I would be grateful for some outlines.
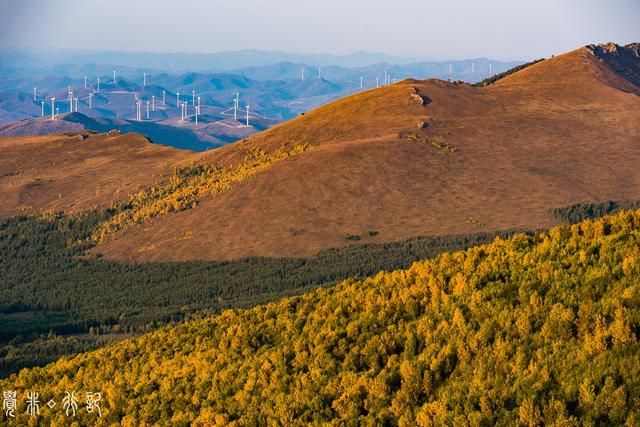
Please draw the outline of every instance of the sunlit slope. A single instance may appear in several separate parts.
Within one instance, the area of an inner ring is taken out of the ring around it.
[[[578,202],[640,199],[640,91],[610,61],[589,49],[582,48],[523,69],[485,88],[434,80],[408,81],[342,99],[239,143],[202,155],[203,162],[223,162],[242,158],[248,150],[288,150],[300,143],[309,148],[274,164],[264,171],[212,197],[201,197],[196,207],[177,214],[163,215],[147,223],[122,230],[95,250],[109,257],[129,261],[209,259],[224,259],[248,256],[309,256],[324,248],[345,246],[354,242],[381,242],[399,240],[418,235],[466,234],[485,231],[547,227],[558,223],[550,211],[554,208]]]
[[[83,134],[13,137],[0,137],[0,184],[3,190],[3,198],[0,204],[0,217],[10,216],[23,208],[31,208],[75,212],[97,206],[108,206],[117,201],[125,200],[132,193],[163,179],[173,168],[189,161],[193,153],[153,144],[140,134]]]
[[[172,424],[218,425],[383,423],[405,425],[518,424],[637,424],[640,420],[640,347],[637,340],[640,323],[640,212],[625,212],[616,216],[562,227],[531,236],[522,235],[415,264],[407,270],[379,274],[372,279],[347,281],[332,289],[318,291],[245,311],[229,311],[213,318],[168,328],[42,368],[29,370],[0,383],[2,389],[17,389],[19,393],[36,388],[44,401],[70,390],[103,391],[103,418],[98,425],[120,422],[125,425]],[[62,414],[46,410],[41,413],[42,420],[67,421]],[[89,424],[97,419],[81,410],[78,419]],[[26,422],[28,416],[20,413],[18,421]]]

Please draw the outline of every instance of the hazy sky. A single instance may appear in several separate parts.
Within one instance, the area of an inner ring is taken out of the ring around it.
[[[640,0],[327,0],[154,0],[0,0],[0,46],[58,47],[171,52],[211,52],[252,48],[304,53],[349,53],[362,50],[428,59],[441,59],[485,56],[500,59],[526,59],[560,53],[586,44],[608,41],[623,43],[640,40]]]

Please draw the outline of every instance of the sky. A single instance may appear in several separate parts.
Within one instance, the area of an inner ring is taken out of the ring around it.
[[[164,52],[213,52],[249,49],[276,50],[297,53],[319,53],[346,54],[358,51],[378,52],[420,59],[455,59],[483,57],[505,60],[523,60],[550,56],[588,44],[612,41],[622,44],[640,40],[640,0],[328,0],[0,0],[0,47],[58,47],[82,49]]]

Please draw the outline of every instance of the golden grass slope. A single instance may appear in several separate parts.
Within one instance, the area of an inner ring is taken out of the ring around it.
[[[607,61],[586,47],[536,64],[483,88],[434,80],[418,81],[409,80],[342,99],[239,143],[202,155],[201,162],[239,161],[252,147],[268,151],[307,143],[311,149],[273,164],[270,168],[214,197],[203,197],[194,209],[158,217],[149,223],[120,231],[113,238],[95,249],[110,258],[131,261],[208,259],[226,259],[253,255],[272,256],[309,256],[324,248],[344,246],[353,242],[346,236],[361,236],[361,242],[395,241],[418,235],[462,234],[502,229],[547,227],[557,223],[550,209],[572,203],[640,198],[640,90],[611,67]],[[417,93],[425,100],[423,106],[413,98]],[[399,135],[415,134],[417,138],[403,138]]]
[[[122,135],[112,134],[66,134],[43,136],[13,137],[0,137],[0,185],[2,189],[3,199],[0,203],[0,218],[14,214],[23,208],[29,208],[75,212],[98,206],[107,206],[118,201],[126,200],[130,194],[143,187],[147,187],[164,178],[174,168],[190,161],[192,153],[150,143],[143,135],[130,133]]]

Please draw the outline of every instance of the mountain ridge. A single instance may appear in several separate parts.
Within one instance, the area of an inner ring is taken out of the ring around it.
[[[640,160],[640,148],[635,142],[640,132],[638,122],[630,119],[640,113],[640,99],[631,91],[630,83],[583,48],[532,65],[481,89],[467,84],[434,80],[411,80],[344,98],[226,148],[203,154],[202,163],[242,159],[241,153],[251,149],[274,150],[304,142],[311,149],[273,164],[268,170],[214,197],[204,196],[196,208],[157,218],[149,224],[126,229],[95,249],[96,253],[126,261],[220,259],[248,256],[274,256],[311,255],[321,249],[351,244],[350,235],[374,242],[399,240],[418,235],[466,234],[471,232],[546,227],[558,224],[551,212],[556,207],[583,201],[628,200],[639,198],[640,177],[634,165]],[[197,229],[199,234],[191,240],[179,240],[179,236]],[[154,251],[140,251],[142,242],[153,245]],[[596,143],[607,139],[607,146]]]

